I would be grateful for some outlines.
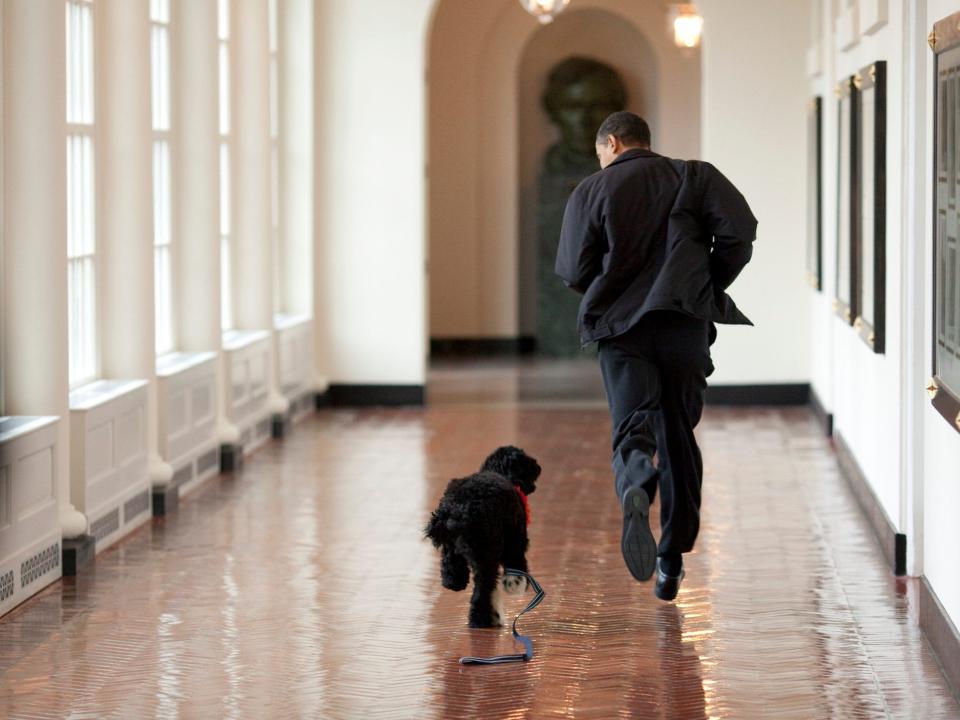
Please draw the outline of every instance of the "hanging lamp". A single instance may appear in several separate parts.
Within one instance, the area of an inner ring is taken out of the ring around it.
[[[530,14],[536,18],[540,23],[545,25],[550,23],[570,4],[570,0],[519,0],[522,7]]]
[[[681,48],[697,48],[700,44],[704,21],[702,16],[697,10],[696,6],[692,4],[675,4],[672,9],[672,21],[675,44]]]

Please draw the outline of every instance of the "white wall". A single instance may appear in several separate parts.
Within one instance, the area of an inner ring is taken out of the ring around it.
[[[425,379],[426,350],[425,309],[425,98],[424,91],[425,39],[431,0],[377,3],[375,7],[352,0],[318,0],[315,8],[316,68],[316,198],[315,317],[322,318],[317,327],[317,350],[322,370],[333,383],[422,384]]]
[[[955,520],[960,497],[956,468],[960,465],[960,436],[931,406],[922,387],[931,370],[933,225],[931,211],[933,199],[932,54],[926,46],[926,36],[935,21],[958,10],[954,1],[930,0],[920,4],[886,0],[888,24],[872,34],[861,33],[856,45],[841,51],[833,32],[837,9],[831,0],[812,0],[820,5],[822,24],[820,35],[822,74],[810,80],[809,93],[824,95],[825,146],[824,153],[824,293],[807,292],[811,314],[812,385],[828,408],[834,412],[836,429],[843,435],[892,522],[908,537],[908,573],[925,575],[955,624],[960,618],[960,576],[957,572],[956,548],[960,546],[960,529]],[[888,73],[887,212],[887,346],[885,355],[875,355],[832,313],[831,304],[835,291],[837,105],[832,90],[837,81],[877,60],[886,60]]]
[[[806,3],[789,0],[740,0],[734,3],[717,0],[704,0],[699,3],[705,21],[703,47],[703,158],[715,164],[742,191],[760,222],[753,260],[730,290],[732,297],[757,327],[722,327],[712,353],[716,369],[711,384],[805,382],[809,381],[809,306],[804,276],[805,198],[805,154],[805,110],[808,91],[804,69],[807,43],[808,11]],[[800,28],[799,33],[772,29]]]
[[[902,5],[900,0],[888,0],[888,24],[871,34],[860,32],[857,43],[844,51],[840,47],[842,41],[835,31],[837,21],[828,0],[822,6],[823,29],[819,47],[824,71],[810,86],[809,95],[820,94],[824,100],[824,292],[805,290],[812,315],[813,387],[827,407],[834,412],[836,430],[843,436],[887,513],[898,529],[903,529],[901,419],[902,336],[901,323],[903,300],[900,248],[903,181],[903,120]],[[833,314],[832,301],[836,294],[837,122],[837,100],[833,91],[838,82],[877,61],[887,61],[887,193],[886,352],[878,355],[865,345],[852,327]]]

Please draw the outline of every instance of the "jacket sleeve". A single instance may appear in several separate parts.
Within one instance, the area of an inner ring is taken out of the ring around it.
[[[590,200],[582,183],[568,199],[563,219],[555,268],[556,273],[566,285],[582,295],[602,270],[602,260],[606,250],[606,242],[599,211]]]
[[[722,173],[711,165],[704,163],[704,192],[702,198],[702,213],[708,230],[713,237],[710,265],[711,277],[715,287],[724,291],[731,285],[752,257],[753,243],[756,237],[757,222],[744,197]]]

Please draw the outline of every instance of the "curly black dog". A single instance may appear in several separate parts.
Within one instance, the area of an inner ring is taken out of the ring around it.
[[[425,528],[425,534],[441,552],[441,578],[443,587],[456,591],[466,588],[472,570],[474,583],[468,619],[470,627],[481,628],[503,625],[503,617],[499,607],[498,579],[500,566],[527,571],[526,552],[528,546],[527,525],[530,519],[526,496],[533,492],[541,470],[537,461],[515,446],[497,448],[484,462],[479,472],[467,477],[451,480]],[[526,590],[526,579],[508,575],[503,581],[504,590],[512,595]]]

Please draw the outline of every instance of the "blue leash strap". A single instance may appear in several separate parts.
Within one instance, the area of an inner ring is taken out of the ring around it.
[[[513,638],[525,647],[525,652],[521,654],[502,655],[487,658],[473,657],[463,657],[458,660],[461,665],[489,665],[532,660],[533,656],[533,643],[529,637],[519,634],[517,630],[517,623],[522,616],[539,605],[545,596],[545,592],[533,577],[526,572],[504,568],[504,576],[509,575],[526,578],[536,594],[524,610],[519,613],[512,623],[512,632]]]

